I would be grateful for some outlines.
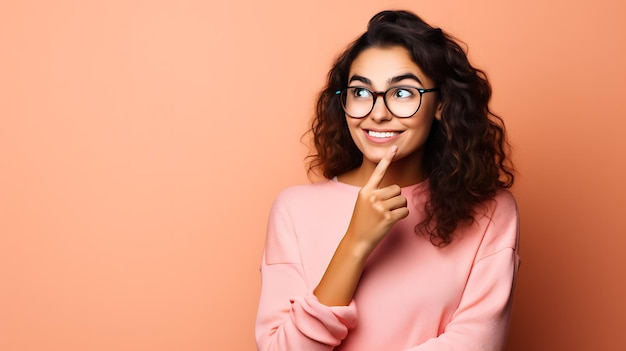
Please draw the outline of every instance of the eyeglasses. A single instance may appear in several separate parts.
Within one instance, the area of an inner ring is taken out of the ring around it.
[[[413,116],[420,108],[423,94],[439,90],[435,88],[426,89],[409,86],[394,86],[383,92],[375,92],[363,87],[349,87],[335,92],[336,95],[340,95],[343,109],[347,115],[353,118],[363,118],[370,114],[373,109],[378,97],[382,96],[386,108],[395,116],[401,118],[407,118]]]

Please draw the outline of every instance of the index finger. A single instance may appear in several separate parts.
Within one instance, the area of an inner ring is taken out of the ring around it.
[[[398,148],[394,145],[388,150],[377,165],[364,187],[373,189],[377,189],[381,182],[388,168],[396,154]]]

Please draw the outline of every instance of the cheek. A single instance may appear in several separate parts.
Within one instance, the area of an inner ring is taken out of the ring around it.
[[[407,126],[411,133],[411,137],[409,143],[413,145],[420,146],[424,144],[428,138],[434,118],[429,118],[431,119],[422,120],[412,125]]]
[[[358,121],[347,119],[347,124],[349,132],[353,139],[356,137],[359,130],[358,128],[359,124]]]
[[[409,124],[404,125],[406,128],[414,133],[422,135],[423,134],[428,134],[430,130],[432,124],[434,120],[434,116],[429,115],[427,116],[420,116]]]

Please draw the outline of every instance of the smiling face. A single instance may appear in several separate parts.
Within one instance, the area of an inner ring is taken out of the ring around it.
[[[416,167],[421,167],[423,152],[423,147],[428,137],[433,120],[437,112],[437,93],[423,93],[420,109],[413,116],[406,118],[400,118],[393,115],[386,107],[382,97],[377,98],[373,109],[366,117],[358,119],[346,116],[348,127],[353,140],[363,155],[363,163],[377,164],[392,145],[396,145],[398,149],[394,162],[400,160],[411,163],[416,162]],[[419,66],[412,60],[406,48],[399,46],[390,47],[371,47],[360,53],[351,65],[348,80],[348,87],[364,87],[371,91],[384,91],[397,86],[410,86],[420,88],[434,88],[434,82],[423,73]]]

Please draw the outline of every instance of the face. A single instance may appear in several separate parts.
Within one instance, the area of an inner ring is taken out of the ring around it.
[[[363,162],[378,163],[389,148],[394,144],[399,148],[394,161],[414,157],[416,162],[421,162],[423,151],[423,147],[428,137],[432,122],[437,113],[437,94],[432,92],[423,94],[420,108],[413,116],[406,118],[400,118],[393,115],[386,107],[382,97],[378,97],[371,112],[363,118],[358,119],[346,116],[348,127],[353,140],[364,156]],[[374,47],[364,50],[353,62],[350,68],[348,80],[348,87],[364,87],[374,92],[383,91],[396,86],[410,86],[427,89],[435,87],[433,81],[423,73],[419,66],[413,62],[407,50],[402,46],[384,47]]]

